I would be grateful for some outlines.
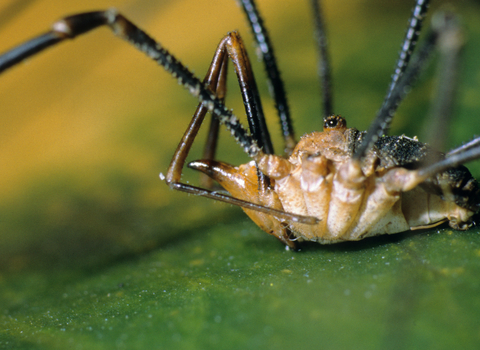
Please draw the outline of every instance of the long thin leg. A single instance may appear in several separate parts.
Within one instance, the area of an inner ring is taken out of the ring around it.
[[[0,73],[13,66],[19,63],[25,59],[38,53],[49,47],[50,47],[68,38],[64,33],[53,30],[49,32],[35,38],[34,38],[18,47],[14,48],[7,52],[3,53],[0,57]]]
[[[212,116],[209,128],[209,130],[206,143],[204,148],[203,159],[215,159],[216,152],[218,141],[219,129],[220,125],[218,121],[218,119],[213,116]]]
[[[263,149],[264,153],[270,154],[274,153],[273,147],[265,120],[263,110],[256,83],[248,56],[241,38],[236,32],[232,32],[223,39],[220,43],[216,55],[220,52],[222,52],[224,64],[220,65],[220,72],[219,81],[217,87],[217,97],[223,100],[226,92],[226,68],[227,56],[225,50],[231,58],[235,68],[239,83],[251,132],[253,137],[259,146]],[[206,147],[207,159],[214,159],[214,154],[216,146],[216,139],[218,135],[218,123],[213,121],[214,117],[210,125],[210,129]],[[262,173],[258,172],[259,191],[267,191],[269,184],[268,178]],[[205,81],[209,81],[210,77],[208,73]],[[213,89],[213,82],[210,82],[210,88]],[[212,67],[216,66],[212,63]]]
[[[255,38],[260,49],[262,61],[263,60],[269,81],[272,87],[272,92],[282,128],[282,132],[285,142],[285,153],[290,154],[295,145],[294,134],[284,88],[273,52],[273,48],[269,39],[268,33],[253,0],[242,0],[241,5],[246,15]],[[247,115],[254,138],[265,153],[270,154],[274,153],[273,147],[265,121],[257,86],[251,70],[250,63],[247,58],[238,64],[237,71],[241,69],[248,72],[243,74],[249,82],[245,83],[244,79],[239,79],[242,94],[247,96],[245,102]],[[214,159],[217,145],[219,124],[216,118],[212,118],[204,151],[204,159]],[[259,171],[259,183],[264,191],[269,184],[268,179]],[[207,188],[212,188],[212,182],[210,178],[202,174],[202,182]],[[254,118],[259,121],[255,123],[250,122]],[[258,113],[258,117],[254,116]]]
[[[290,111],[288,105],[283,81],[281,78],[274,54],[273,47],[270,40],[268,32],[253,0],[241,0],[240,3],[247,17],[249,24],[258,46],[260,57],[264,64],[265,69],[270,85],[272,94],[280,121],[282,133],[285,145],[285,154],[290,155],[296,144],[292,121],[291,122]]]
[[[431,54],[437,45],[439,36],[445,28],[434,28],[429,33],[416,54],[412,58],[408,67],[399,79],[378,112],[376,117],[368,129],[367,134],[361,145],[356,151],[354,155],[354,159],[360,159],[364,157],[369,149],[373,146],[380,136],[386,133],[388,129],[399,104],[404,98],[418,77],[420,73],[426,66],[429,61]]]
[[[67,39],[72,39],[91,30],[104,25],[110,26],[115,35],[129,42],[159,64],[195,97],[206,104],[208,110],[216,114],[220,122],[225,125],[237,142],[249,156],[253,157],[263,153],[261,149],[240,122],[208,88],[160,44],[153,39],[114,9],[104,11],[88,12],[67,17],[54,23],[52,30],[21,45],[5,53],[0,56],[0,73],[29,57],[61,42]]]
[[[389,98],[400,78],[406,70],[412,54],[416,46],[419,34],[423,25],[423,21],[429,6],[429,0],[417,0],[415,7],[413,8],[411,16],[408,22],[408,25],[404,40],[401,47],[401,51],[399,53],[399,57],[396,63],[394,73],[385,98],[385,103]]]
[[[427,178],[433,175],[444,171],[448,169],[448,168],[452,168],[480,158],[480,147],[477,147],[469,149],[465,151],[457,153],[446,158],[438,162],[418,170],[418,173],[426,179]]]
[[[232,32],[223,39],[219,45],[219,49],[223,51],[227,51],[234,64],[243,99],[249,125],[253,138],[262,149],[264,153],[270,154],[274,153],[273,147],[266,123],[260,98],[257,86],[248,56],[241,38],[236,32]],[[266,191],[270,183],[267,177],[262,173],[258,171],[259,191]],[[224,93],[226,89],[224,85],[222,89]],[[211,139],[207,141],[213,142]]]
[[[266,124],[262,106],[257,86],[248,56],[242,39],[235,31],[226,36],[225,43],[228,54],[234,64],[244,103],[249,125],[253,138],[266,154],[274,154],[273,146],[270,137]],[[270,185],[269,178],[257,169],[258,184],[260,192],[265,193],[268,189]]]
[[[208,88],[172,55],[157,42],[115,10],[111,9],[106,11],[99,11],[79,14],[67,17],[54,23],[52,30],[9,51],[0,56],[0,73],[27,58],[67,39],[71,39],[103,25],[109,26],[116,35],[129,42],[159,64],[195,97],[213,114],[217,116],[221,124],[225,125],[237,142],[250,157],[255,158],[263,155],[264,153],[238,119]],[[229,196],[195,187],[172,183],[172,187],[193,194],[203,196],[272,215],[282,220],[291,220],[295,222],[302,222],[308,224],[315,224],[318,219],[287,213],[233,198]],[[194,138],[200,125],[196,126],[194,121],[192,121],[193,128],[185,133]]]
[[[234,64],[242,96],[244,103],[251,134],[253,138],[264,153],[273,154],[274,152],[268,129],[266,125],[264,114],[258,90],[249,59],[242,40],[237,32],[232,32],[224,38],[220,45],[225,45],[229,56]]]
[[[187,129],[174,154],[165,179],[168,185],[174,189],[222,201],[249,209],[264,212],[280,218],[297,221],[313,223],[316,219],[283,212],[252,203],[237,199],[217,192],[199,188],[186,184],[180,182],[182,171],[188,154],[204,119],[207,110],[204,103],[200,103]],[[220,42],[213,59],[205,80],[210,88],[216,87],[217,91],[223,96],[225,89],[226,66],[228,61],[226,60],[227,54],[231,57],[237,70],[238,78],[241,84],[253,77],[249,77],[251,70],[247,64],[248,60],[245,55],[245,51],[240,38],[236,33],[230,33]],[[259,177],[260,191],[267,190],[268,182],[264,174],[259,172]],[[242,86],[244,102],[247,105],[246,101],[255,95],[250,91],[244,91]],[[251,113],[252,107],[246,106],[247,112]]]
[[[317,47],[319,55],[318,66],[318,72],[322,91],[323,111],[323,121],[325,121],[327,117],[333,115],[333,104],[332,85],[330,60],[328,50],[328,42],[325,27],[325,22],[323,17],[323,13],[321,9],[320,0],[310,0],[314,23],[315,38],[317,43]]]
[[[459,153],[462,153],[468,150],[475,148],[480,147],[480,137],[478,137],[454,149],[449,151],[446,155],[446,157],[450,157]]]
[[[431,33],[426,40],[420,53],[415,58],[416,62],[410,65],[411,67],[407,70],[412,54],[417,42],[419,31],[421,28],[428,6],[429,0],[417,0],[412,12],[407,30],[397,62],[395,70],[384,101],[375,119],[371,125],[361,146],[355,153],[355,159],[359,159],[365,156],[366,153],[373,145],[380,136],[387,133],[394,115],[399,104],[405,96],[407,91],[416,79],[420,71],[428,60],[437,38],[437,33]],[[409,75],[405,78],[406,71]]]
[[[430,122],[434,125],[427,139],[435,149],[442,148],[446,133],[445,126],[451,116],[453,101],[456,85],[456,78],[460,53],[463,43],[463,38],[459,26],[457,18],[450,13],[438,13],[434,19],[433,27],[419,51],[412,59],[408,68],[401,76],[378,113],[376,118],[370,127],[362,144],[355,154],[356,159],[363,157],[381,135],[385,133],[388,129],[396,109],[427,64],[433,50],[437,48],[440,54],[439,72],[440,70],[439,88],[436,94],[434,108],[431,112]]]
[[[215,65],[213,61],[210,66],[209,71],[204,79],[204,83],[209,85],[210,89],[215,90],[216,95],[223,103],[226,95],[226,85],[228,61],[228,55],[223,55],[223,59],[216,84],[214,84],[214,80],[210,73]],[[204,147],[203,158],[211,160],[215,159],[219,133],[220,124],[218,119],[212,114],[210,121],[209,129],[206,142]],[[202,172],[200,175],[200,182],[202,186],[209,189],[213,188],[214,180]],[[196,112],[196,114],[202,105],[200,102]],[[204,112],[208,112],[203,108]]]

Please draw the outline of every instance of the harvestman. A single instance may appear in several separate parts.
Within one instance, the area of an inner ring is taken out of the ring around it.
[[[477,182],[462,164],[480,157],[480,137],[444,155],[418,140],[403,136],[385,136],[397,107],[415,81],[434,50],[439,47],[443,74],[440,81],[440,102],[436,109],[441,125],[450,115],[456,69],[462,44],[461,35],[455,17],[450,14],[437,14],[437,20],[416,53],[412,55],[428,5],[429,0],[417,0],[410,18],[405,38],[385,100],[367,133],[347,127],[345,119],[332,113],[331,82],[324,23],[318,0],[311,0],[320,56],[319,70],[322,86],[324,111],[322,132],[313,132],[303,137],[296,143],[285,92],[268,34],[253,0],[242,0],[241,4],[261,52],[279,118],[285,145],[284,156],[275,155],[249,59],[241,38],[237,32],[228,33],[219,44],[205,79],[201,81],[158,43],[115,10],[88,12],[67,17],[54,23],[52,30],[18,46],[0,56],[0,72],[49,47],[104,25],[161,65],[200,102],[191,122],[174,155],[165,180],[171,188],[240,206],[258,226],[293,249],[297,241],[308,240],[323,243],[332,243],[435,226],[447,221],[452,228],[464,230],[471,226],[480,206],[480,189]],[[207,112],[213,115],[203,160],[191,162],[188,166],[204,173],[219,183],[229,194],[212,190],[212,182],[204,181],[206,188],[191,186],[180,181],[186,158]],[[223,124],[253,161],[238,167],[214,160],[219,124]],[[249,126],[248,131],[223,103],[226,92],[227,68],[229,59],[233,62],[243,98]]]

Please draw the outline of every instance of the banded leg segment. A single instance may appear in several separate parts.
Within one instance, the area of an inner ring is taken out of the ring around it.
[[[412,12],[411,17],[409,18],[407,30],[401,48],[392,79],[385,98],[384,104],[386,104],[399,80],[407,68],[407,67],[417,43],[418,38],[422,28],[424,18],[428,8],[430,0],[417,0]]]

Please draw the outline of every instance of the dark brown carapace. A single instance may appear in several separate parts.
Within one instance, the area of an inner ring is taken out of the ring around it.
[[[437,118],[432,134],[440,134],[450,115],[460,51],[463,41],[455,16],[445,13],[439,15],[422,43],[413,54],[429,0],[416,0],[399,57],[384,101],[367,133],[347,127],[345,119],[333,114],[329,64],[323,18],[318,0],[311,0],[315,29],[321,60],[319,69],[323,93],[323,132],[313,132],[296,141],[283,85],[268,34],[253,0],[240,0],[256,41],[270,84],[284,139],[285,156],[275,155],[265,120],[261,102],[249,59],[241,38],[237,32],[228,33],[220,42],[205,79],[201,81],[157,42],[115,10],[89,12],[66,17],[56,22],[50,31],[18,46],[0,56],[0,72],[47,48],[101,26],[108,26],[118,36],[128,41],[163,67],[200,102],[189,126],[178,146],[164,180],[171,188],[240,206],[255,223],[290,247],[295,247],[295,242],[303,240],[330,243],[435,226],[447,221],[453,228],[463,230],[472,225],[472,216],[480,210],[479,185],[462,164],[480,157],[480,137],[446,154],[439,153],[414,138],[385,136],[397,107],[413,84],[434,50],[439,49],[442,74],[438,84],[449,89],[439,89],[438,104],[435,109]],[[230,194],[213,190],[211,181],[204,180],[203,189],[181,182],[182,171],[189,151],[207,112],[213,115],[203,160],[190,163],[188,167],[201,171],[219,183]],[[219,124],[225,126],[252,161],[237,167],[214,160]],[[227,67],[230,59],[233,63],[240,87],[249,126],[248,131],[223,103],[226,92]]]

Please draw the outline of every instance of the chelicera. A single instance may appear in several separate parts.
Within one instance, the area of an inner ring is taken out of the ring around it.
[[[480,206],[480,189],[477,182],[462,164],[480,157],[480,137],[446,154],[436,151],[427,144],[405,136],[386,136],[395,110],[428,62],[432,52],[439,48],[444,75],[438,84],[453,86],[462,40],[455,17],[450,14],[439,14],[436,25],[432,26],[424,41],[413,54],[429,0],[417,0],[414,6],[400,54],[385,100],[368,131],[363,132],[347,127],[346,119],[333,113],[329,65],[324,24],[318,0],[311,1],[321,62],[319,70],[323,89],[323,131],[309,133],[296,141],[283,85],[268,34],[253,0],[241,0],[240,4],[246,14],[264,63],[278,114],[284,140],[284,156],[275,155],[250,62],[241,37],[237,32],[228,33],[220,42],[203,82],[196,77],[161,45],[115,10],[99,11],[69,16],[55,23],[50,31],[19,46],[0,56],[0,72],[49,47],[104,25],[110,27],[116,35],[128,41],[161,65],[199,100],[199,105],[176,151],[164,180],[171,188],[240,206],[259,227],[293,249],[302,240],[330,243],[359,240],[367,237],[435,226],[447,222],[453,229],[464,230],[471,226]],[[213,115],[203,160],[191,162],[188,166],[203,173],[220,184],[228,193],[213,189],[212,182],[204,179],[202,188],[181,182],[182,171],[190,149],[208,111]],[[246,164],[235,166],[215,160],[219,124],[224,125],[252,160]],[[249,126],[248,131],[223,103],[226,92],[227,67],[229,60],[233,62],[243,98]],[[446,122],[451,105],[452,89],[440,89],[439,125]]]

